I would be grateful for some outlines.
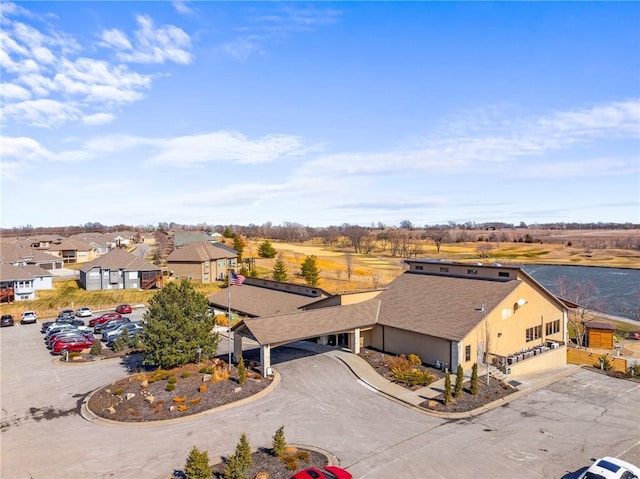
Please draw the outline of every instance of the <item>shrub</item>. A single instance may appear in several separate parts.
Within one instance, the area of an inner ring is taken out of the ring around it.
[[[102,354],[102,345],[100,341],[95,341],[92,345],[90,349],[90,354],[96,356],[98,356]]]
[[[123,335],[116,338],[116,339],[113,343],[113,348],[114,352],[120,352],[124,350],[128,345],[128,340]]]
[[[234,455],[227,458],[226,465],[223,475],[224,479],[246,479],[246,475],[238,458]]]
[[[628,375],[631,377],[640,377],[640,364],[637,364],[637,365],[630,367],[628,371]]]
[[[456,378],[454,395],[456,398],[461,396],[463,391],[463,388],[464,374],[462,365],[458,365],[456,374]]]
[[[302,451],[297,451],[296,456],[296,458],[304,462],[308,462],[310,459],[310,454],[308,451],[304,450]]]
[[[609,371],[613,369],[613,367],[611,363],[608,358],[609,357],[603,356],[601,356],[599,360],[593,365],[596,368],[602,369],[606,371]]]
[[[284,434],[284,426],[280,426],[273,437],[272,446],[272,453],[277,457],[283,458],[286,450],[286,442]]]
[[[176,386],[175,384],[169,383],[168,383],[165,388],[166,391],[171,391],[175,390]]]
[[[171,373],[161,368],[160,368],[148,375],[148,382],[151,383],[161,380],[167,380],[170,376],[171,378]]]
[[[417,386],[426,386],[433,382],[434,378],[431,374],[426,371],[422,371],[416,368],[407,370],[399,369],[392,369],[391,373],[393,380],[399,383],[405,384],[410,387]]]
[[[236,449],[236,454],[239,458],[242,466],[243,466],[245,471],[246,471],[250,468],[252,464],[251,449],[249,444],[245,433],[242,433],[241,437]]]
[[[176,404],[181,404],[185,402],[186,402],[187,398],[188,397],[185,396],[181,397],[175,397],[173,398],[173,402]]]
[[[211,382],[216,382],[223,381],[229,379],[230,375],[230,373],[227,368],[218,368],[213,372]]]
[[[472,368],[472,372],[470,388],[471,394],[475,395],[478,394],[478,364],[474,363]]]
[[[206,384],[202,384],[199,388],[199,392],[202,393],[208,392],[207,391],[208,388]]]
[[[177,380],[178,379],[174,376],[170,376],[168,379],[168,383],[171,384],[176,384]]]
[[[414,366],[420,366],[422,365],[422,361],[420,357],[418,355],[414,354],[409,354],[408,358],[407,358],[410,364]]]
[[[284,463],[287,470],[294,471],[298,469],[299,468],[299,464],[297,460],[296,455],[287,455],[282,458],[282,462]]]
[[[118,395],[118,396],[122,394],[124,392],[123,388],[116,388],[113,393],[114,395]]]
[[[177,410],[180,412],[182,412],[186,411],[189,407],[189,406],[185,404],[181,404],[177,406]]]
[[[190,377],[191,373],[192,372],[186,371],[184,371],[183,373],[182,371],[181,378],[186,378]]]
[[[452,399],[452,392],[451,375],[449,371],[447,371],[445,376],[444,395],[444,404],[447,405],[451,403]]]
[[[199,451],[194,445],[187,458],[185,466],[185,475],[186,479],[211,479],[211,474],[208,453],[207,451]]]
[[[387,365],[390,370],[409,371],[407,370],[411,369],[411,364],[404,354],[396,357],[391,357],[387,359]]]
[[[198,397],[193,399],[189,402],[193,405],[196,405],[200,403],[202,401],[202,397]]]

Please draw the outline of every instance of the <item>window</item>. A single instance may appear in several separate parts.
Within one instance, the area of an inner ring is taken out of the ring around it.
[[[478,273],[477,269],[468,269],[467,272],[467,274],[472,275],[477,275]]]
[[[545,331],[546,335],[551,335],[559,332],[560,330],[560,320],[556,320],[545,324]]]
[[[470,361],[471,359],[471,347],[470,345],[466,345],[465,348],[465,361]]]
[[[449,268],[447,267],[440,267],[440,272],[447,273],[449,272]]]
[[[527,328],[526,333],[526,341],[528,342],[536,340],[541,338],[542,331],[542,327],[541,325],[530,328]]]
[[[424,269],[422,265],[416,265],[415,267],[415,271],[416,270],[422,271]]]
[[[508,272],[504,272],[500,271],[498,274],[499,277],[510,277],[510,273]]]

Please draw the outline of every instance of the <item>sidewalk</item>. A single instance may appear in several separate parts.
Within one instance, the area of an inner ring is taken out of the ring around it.
[[[429,386],[412,391],[390,381],[380,375],[362,358],[348,351],[329,346],[324,346],[302,341],[289,346],[325,354],[342,363],[357,379],[364,386],[395,401],[429,415],[451,418],[462,418],[474,416],[503,405],[528,393],[544,387],[572,374],[579,370],[580,366],[568,364],[554,370],[520,376],[510,376],[509,381],[518,381],[517,391],[505,397],[495,401],[473,411],[457,413],[443,413],[429,410],[419,406],[426,400],[440,395],[444,389],[445,378],[436,381]]]

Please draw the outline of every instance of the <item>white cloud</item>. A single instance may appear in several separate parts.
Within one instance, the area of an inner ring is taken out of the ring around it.
[[[8,100],[27,100],[31,98],[30,92],[26,89],[18,85],[11,83],[2,83],[0,86],[0,93],[5,101]]]
[[[0,151],[4,160],[17,160],[19,159],[25,161],[44,160],[51,157],[51,152],[45,148],[37,141],[31,138],[23,137],[12,137],[0,136]]]
[[[49,128],[61,125],[70,121],[75,121],[81,117],[81,113],[79,109],[71,105],[54,100],[44,99],[39,99],[10,104],[5,106],[3,113],[7,117],[19,117],[24,122],[35,126]]]
[[[240,37],[226,43],[222,47],[223,51],[230,56],[238,60],[244,61],[250,56],[255,53],[263,53],[264,51],[262,44],[262,38],[256,35],[248,36]]]
[[[173,25],[155,26],[151,18],[145,15],[140,15],[136,18],[139,27],[134,34],[136,42],[130,42],[122,31],[112,30],[103,32],[102,37],[104,43],[114,48],[118,57],[121,61],[135,63],[162,63],[170,61],[180,64],[190,64],[193,58],[190,52],[191,42],[189,35],[181,29]]]
[[[186,1],[176,0],[174,2],[173,0],[173,5],[177,12],[181,14],[193,14],[194,10],[188,6]]]
[[[111,122],[115,119],[115,115],[108,113],[97,113],[90,115],[86,115],[82,118],[82,122],[88,125],[102,125],[107,124]]]

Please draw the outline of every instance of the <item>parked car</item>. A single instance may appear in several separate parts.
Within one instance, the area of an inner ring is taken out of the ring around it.
[[[589,468],[580,475],[578,479],[636,479],[640,478],[640,468],[622,460],[609,456],[598,459],[592,459],[594,462]]]
[[[109,328],[102,331],[101,338],[102,342],[109,342],[110,339],[114,339],[124,334],[124,330],[127,329],[129,336],[133,335],[142,331],[143,327],[139,323],[135,322],[128,323],[122,323]]]
[[[118,319],[122,318],[122,315],[118,313],[112,312],[108,313],[106,313],[96,318],[92,318],[89,322],[88,326],[90,327],[94,327],[98,324],[101,324],[111,319]]]
[[[58,316],[58,320],[63,319],[67,319],[67,318],[71,319],[75,318],[75,314],[73,310],[69,309],[64,309],[59,312]]]
[[[12,315],[6,314],[8,315],[2,315],[0,319],[0,327],[3,327],[14,326],[14,319]]]
[[[127,317],[118,318],[110,319],[102,323],[96,324],[93,330],[95,334],[101,334],[101,332],[112,327],[125,323],[131,323],[131,320]]]
[[[88,307],[82,307],[77,310],[76,309],[75,315],[78,317],[88,317],[92,316],[92,310]]]
[[[126,304],[120,304],[122,305],[118,305],[115,310],[117,313],[124,314],[128,314],[132,312],[132,308],[130,305]]]
[[[95,341],[94,339],[90,339],[78,337],[69,337],[65,338],[62,338],[56,341],[52,346],[52,354],[64,354],[65,350],[69,352],[78,352],[91,347]]]
[[[45,343],[52,335],[62,331],[71,330],[77,329],[79,327],[66,323],[59,324],[55,323],[49,327],[45,333]]]
[[[22,313],[21,320],[21,324],[32,324],[37,322],[37,316],[35,312],[33,311],[26,311]]]
[[[67,324],[78,327],[84,326],[84,321],[80,319],[65,317],[67,318],[57,319],[54,321],[47,321],[42,323],[41,332],[44,333],[48,330],[48,328],[55,324],[59,325],[63,324]]]
[[[334,466],[326,466],[321,469],[313,468],[308,468],[297,473],[289,479],[352,479],[353,476],[347,471],[341,468]]]
[[[51,348],[54,343],[61,338],[74,337],[94,340],[94,336],[92,332],[87,330],[82,331],[80,330],[71,329],[55,332],[51,337],[46,340],[48,348]]]

